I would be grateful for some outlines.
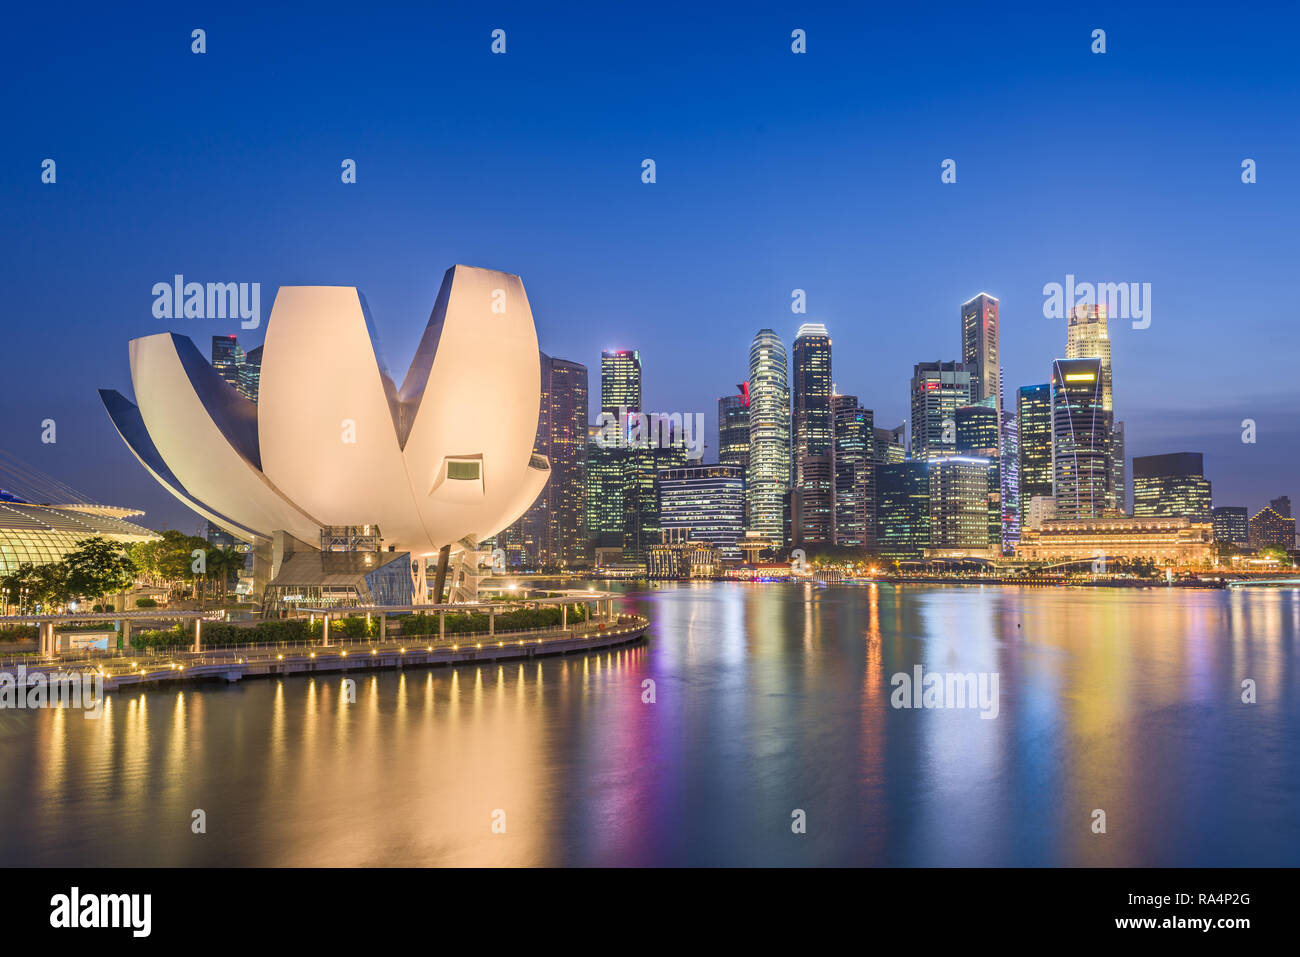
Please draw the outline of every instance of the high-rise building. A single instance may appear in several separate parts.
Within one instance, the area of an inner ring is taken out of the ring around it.
[[[1111,434],[1111,453],[1112,461],[1111,474],[1113,507],[1122,512],[1128,512],[1128,488],[1126,468],[1125,428],[1123,421],[1114,423]]]
[[[971,404],[971,375],[962,362],[935,361],[915,364],[911,382],[912,458],[927,458],[932,453],[942,454],[954,452],[956,448],[956,409]]]
[[[635,350],[607,350],[602,352],[601,365],[601,407],[603,412],[618,416],[621,408],[631,412],[642,412],[642,370],[639,352]]]
[[[1020,520],[1019,441],[1019,421],[1016,413],[1005,413],[1002,422],[1002,439],[1000,459],[1001,467],[1001,540],[1004,547],[1012,546],[1019,541]]]
[[[995,513],[999,524],[990,528],[989,500],[991,463],[990,459],[962,456],[933,457],[929,462],[929,511],[930,519],[929,548],[986,549],[990,544],[990,532],[997,536],[993,541],[1000,542],[1000,512]]]
[[[930,543],[930,476],[929,463],[923,460],[909,459],[898,463],[881,464],[877,469],[877,552],[884,557],[896,560],[918,559]]]
[[[1100,388],[1102,409],[1110,418],[1113,430],[1108,439],[1107,449],[1110,465],[1106,508],[1124,510],[1128,506],[1124,471],[1123,426],[1114,427],[1113,388],[1111,357],[1111,346],[1108,334],[1107,308],[1106,304],[1081,304],[1072,309],[1068,318],[1066,352],[1066,359],[1097,358],[1100,362]],[[1118,450],[1114,448],[1116,441],[1121,446]]]
[[[241,385],[239,375],[239,370],[244,358],[244,350],[238,345],[236,335],[213,335],[212,340],[212,365],[225,381],[239,391]]]
[[[600,425],[591,425],[588,430],[586,498],[587,532],[593,548],[623,547],[624,508],[623,494],[626,477],[627,449],[610,445],[604,438],[605,432]]]
[[[498,544],[503,547],[518,545],[524,563],[532,567],[577,565],[586,563],[591,555],[588,525],[587,493],[588,437],[588,372],[584,364],[553,358],[542,353],[540,357],[541,375],[541,396],[538,427],[534,451],[549,458],[551,475],[538,498],[524,515],[498,536]]]
[[[1248,510],[1244,507],[1228,506],[1220,506],[1212,508],[1212,520],[1215,541],[1245,547],[1249,542]]]
[[[1267,506],[1250,518],[1248,531],[1249,545],[1257,549],[1272,546],[1279,546],[1288,550],[1294,549],[1296,544],[1296,521],[1293,517],[1281,515],[1273,506]]]
[[[1284,518],[1292,518],[1292,508],[1289,496],[1284,495],[1271,500],[1269,506],[1279,515]]]
[[[956,451],[960,454],[970,454],[987,457],[997,455],[999,447],[999,433],[998,412],[993,399],[989,398],[969,405],[958,407],[955,414]]]
[[[970,399],[973,403],[983,399],[993,399],[995,418],[1000,422],[1002,411],[1002,399],[999,345],[999,301],[985,293],[981,293],[961,305],[962,360],[970,375]]]
[[[663,533],[686,534],[689,540],[708,542],[719,548],[725,558],[740,558],[740,551],[735,543],[744,536],[744,472],[738,465],[704,465],[664,469],[659,474],[659,518]]]
[[[873,460],[877,465],[902,463],[906,458],[905,436],[906,430],[906,423],[901,423],[892,429],[880,428],[873,428],[874,447],[873,452]]]
[[[1036,497],[1050,497],[1053,493],[1053,457],[1051,387],[1048,383],[1021,386],[1017,391],[1017,414],[1019,449],[1019,484],[1018,497],[1020,526],[1025,528],[1030,501]]]
[[[1110,445],[1111,435],[1110,415],[1102,406],[1101,360],[1097,358],[1055,359],[1052,372],[1053,490],[1058,519],[1090,518],[1102,516],[1108,507],[1111,481]]]
[[[748,467],[749,459],[749,416],[750,412],[748,383],[742,383],[738,394],[721,397],[718,401],[718,418],[719,440],[718,454],[719,464],[740,466],[743,476]]]
[[[833,457],[834,469],[834,503],[833,540],[839,546],[875,548],[875,472],[873,411],[859,407],[855,396],[835,395],[831,397],[834,439]]]
[[[1184,516],[1197,523],[1209,523],[1212,519],[1211,484],[1203,475],[1203,453],[1181,452],[1152,456],[1137,456],[1133,458],[1134,517],[1173,517]]]
[[[762,329],[755,336],[749,351],[750,424],[750,456],[746,484],[746,511],[748,527],[775,542],[785,543],[784,516],[790,483],[790,394],[787,376],[787,352],[778,335],[772,329]]]
[[[798,330],[792,349],[791,386],[792,402],[792,542],[799,546],[830,544],[833,536],[832,469],[833,428],[830,402],[832,390],[831,371],[831,341],[823,323],[804,323]]]

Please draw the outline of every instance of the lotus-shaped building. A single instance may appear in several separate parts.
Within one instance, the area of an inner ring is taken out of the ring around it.
[[[353,286],[281,287],[267,322],[257,402],[245,398],[218,373],[188,337],[166,332],[130,341],[130,361],[135,403],[112,389],[99,393],[123,441],[160,484],[197,513],[256,549],[282,531],[303,543],[318,543],[327,529],[342,526],[378,526],[384,549],[423,558],[463,539],[479,542],[512,523],[530,507],[549,477],[548,460],[533,453],[540,401],[540,367],[536,330],[523,284],[517,275],[457,265],[447,271],[419,347],[402,384],[397,387],[376,353],[374,333],[365,301]]]

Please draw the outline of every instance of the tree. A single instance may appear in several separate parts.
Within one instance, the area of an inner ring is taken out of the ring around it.
[[[61,563],[65,572],[67,588],[70,594],[101,600],[105,594],[122,590],[130,586],[134,580],[136,566],[120,545],[98,536],[79,542],[75,550],[67,555]]]
[[[29,562],[23,562],[14,571],[0,579],[0,595],[5,603],[16,605],[23,611],[38,605],[44,610],[64,604],[73,593],[69,587],[67,571],[62,563],[35,565]]]

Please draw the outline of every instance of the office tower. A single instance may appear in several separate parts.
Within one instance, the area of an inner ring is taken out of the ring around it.
[[[744,536],[744,471],[738,465],[703,465],[672,468],[661,470],[658,477],[660,501],[659,510],[660,526],[664,533],[687,535],[688,540],[708,542],[718,547],[725,558],[740,558],[740,552],[735,543]]]
[[[750,420],[750,456],[746,484],[746,510],[748,527],[775,542],[785,543],[785,512],[790,480],[790,395],[787,377],[787,353],[779,337],[772,329],[762,329],[755,336],[749,351]]]
[[[1107,309],[1105,305],[1082,304],[1075,307],[1069,315],[1067,330],[1066,359],[1097,358],[1101,363],[1100,383],[1102,408],[1107,412],[1113,412],[1111,349],[1108,332]]]
[[[1279,515],[1284,518],[1292,518],[1292,512],[1291,501],[1289,496],[1283,495],[1270,501],[1269,506]]]
[[[990,533],[997,535],[994,541],[1000,541],[1000,512],[995,514],[999,523],[990,528],[989,498],[991,462],[984,458],[960,456],[935,457],[929,461],[929,513],[930,517],[929,548],[986,549],[990,544]]]
[[[922,459],[933,453],[950,453],[956,451],[956,409],[971,404],[971,378],[963,363],[935,361],[915,364],[911,384],[912,446],[911,453],[913,458]]]
[[[834,437],[833,454],[834,478],[833,498],[834,504],[833,539],[836,546],[875,548],[875,471],[873,410],[859,408],[856,397],[836,395],[831,398]]]
[[[1194,522],[1211,522],[1211,484],[1203,475],[1203,453],[1181,452],[1151,456],[1133,457],[1134,517],[1185,517]]]
[[[605,441],[602,426],[593,425],[588,428],[586,483],[586,508],[588,537],[593,548],[623,547],[624,510],[623,493],[625,480],[627,449],[614,446]]]
[[[242,393],[240,377],[240,369],[244,360],[244,350],[238,345],[236,335],[221,335],[212,337],[212,365],[225,381]]]
[[[749,462],[749,400],[748,383],[739,385],[740,393],[722,397],[718,401],[718,419],[719,439],[718,454],[719,464],[740,466],[743,476]]]
[[[1250,518],[1248,532],[1249,546],[1256,549],[1272,546],[1277,546],[1290,550],[1295,549],[1296,539],[1296,518],[1283,515],[1271,505],[1262,509]]]
[[[833,536],[832,471],[831,358],[831,341],[823,324],[805,322],[799,329],[793,344],[791,370],[793,475],[791,505],[792,544],[799,546],[831,544]]]
[[[1128,512],[1128,487],[1126,469],[1126,456],[1124,422],[1115,422],[1111,435],[1111,448],[1112,464],[1111,471],[1113,507],[1122,512]]]
[[[1001,430],[1002,440],[1000,452],[1001,478],[1001,541],[1004,547],[1012,546],[1019,541],[1020,519],[1019,442],[1019,423],[1017,413],[1004,413]]]
[[[1081,304],[1072,309],[1068,318],[1066,352],[1066,359],[1097,358],[1101,364],[1100,379],[1102,408],[1114,423],[1111,353],[1111,346],[1108,334],[1107,308],[1105,304]],[[1121,448],[1117,457],[1114,442],[1123,443],[1122,424],[1117,433],[1108,437],[1108,455],[1111,462],[1106,507],[1121,510],[1127,508],[1123,452]]]
[[[905,439],[906,423],[901,423],[892,429],[880,428],[873,428],[873,460],[875,464],[897,464],[905,461],[906,457]]]
[[[993,399],[989,398],[975,403],[957,408],[955,414],[956,450],[959,454],[970,454],[986,457],[997,455],[999,446],[999,429],[997,409]]]
[[[893,560],[917,560],[930,542],[930,489],[929,462],[910,458],[904,462],[879,465],[876,472],[877,490],[877,553]]]
[[[993,399],[995,418],[1000,422],[1002,411],[1002,399],[999,345],[999,301],[985,293],[981,293],[961,305],[962,360],[970,375],[970,399],[972,403],[984,399]]]
[[[601,410],[617,417],[623,408],[631,412],[642,412],[642,369],[638,350],[607,350],[602,352],[601,365]]]
[[[585,563],[590,557],[587,499],[588,431],[588,372],[585,365],[540,353],[541,397],[534,452],[548,458],[551,469],[550,479],[528,511],[497,537],[499,546],[520,545],[524,563],[532,567],[555,566],[563,567]]]
[[[1110,451],[1111,426],[1109,413],[1102,408],[1101,363],[1099,358],[1055,359],[1052,370],[1053,492],[1058,517],[1074,519],[1100,517],[1108,506],[1111,476]]]
[[[1212,508],[1212,520],[1215,542],[1246,546],[1249,542],[1248,510],[1244,507],[1222,506]]]
[[[1049,497],[1053,494],[1051,384],[1044,383],[1020,387],[1017,391],[1017,414],[1019,449],[1019,514],[1021,528],[1026,527],[1028,508],[1033,497]]]

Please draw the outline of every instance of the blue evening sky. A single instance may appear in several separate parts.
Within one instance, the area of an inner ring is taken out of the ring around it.
[[[1064,321],[1043,318],[1043,284],[1066,279],[1152,283],[1151,328],[1112,322],[1116,415],[1127,422],[1129,455],[1203,450],[1216,504],[1257,506],[1284,492],[1299,500],[1295,292],[1300,153],[1296,8],[1108,4],[934,4],[819,10],[812,5],[309,4],[292,11],[213,5],[15,7],[0,38],[5,150],[0,150],[0,245],[5,290],[2,448],[101,501],[147,508],[146,523],[194,530],[196,518],[152,482],[115,435],[95,388],[130,390],[127,339],[170,329],[192,336],[206,355],[212,334],[236,332],[247,347],[262,341],[230,320],[154,320],[150,287],[181,272],[190,280],[262,282],[264,322],[277,287],[295,284],[357,285],[369,299],[389,369],[403,376],[446,268],[457,262],[518,272],[526,284],[544,351],[587,364],[596,401],[601,348],[640,349],[649,410],[706,413],[712,459],[717,399],[745,376],[749,339],[767,325],[790,341],[801,320],[824,321],[834,340],[834,380],[891,426],[904,419],[912,363],[959,357],[959,303],[983,289],[1001,298],[1005,389],[1045,380],[1065,341]],[[790,313],[793,288],[807,290],[808,316]],[[492,29],[507,30],[507,55],[489,53]],[[792,29],[807,30],[808,54],[790,53]],[[190,53],[192,28],[207,30],[207,54]],[[1258,184],[1241,183],[1242,159],[1258,161]],[[340,183],[342,159],[357,160],[358,183]],[[957,160],[957,184],[940,184],[940,163]],[[40,422],[56,419],[58,443],[42,445]],[[1258,443],[1240,442],[1244,417],[1257,420]],[[1107,53],[1090,53],[1092,29],[1106,29]],[[57,160],[57,184],[40,183],[44,158]],[[641,161],[655,159],[658,183],[641,183]]]

